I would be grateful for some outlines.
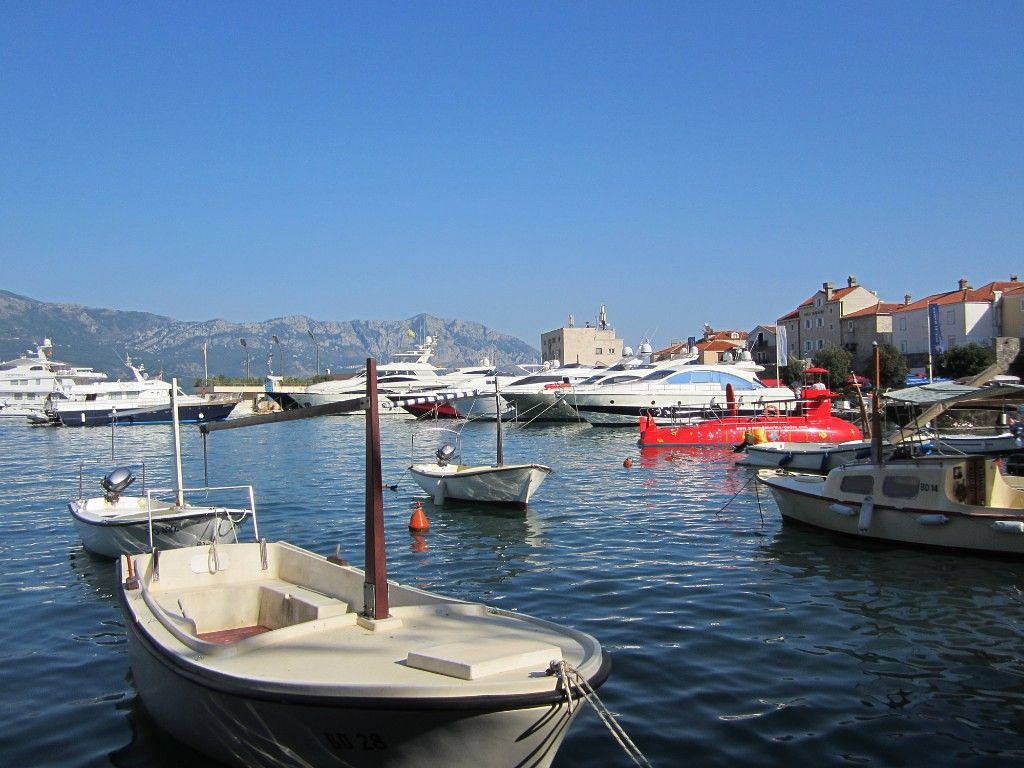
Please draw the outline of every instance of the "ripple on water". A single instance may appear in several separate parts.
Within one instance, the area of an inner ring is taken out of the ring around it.
[[[566,623],[595,634],[613,655],[613,673],[600,694],[653,764],[709,766],[817,764],[985,766],[1019,760],[1024,742],[1024,665],[1016,648],[1021,635],[1022,565],[845,542],[811,530],[781,525],[773,500],[756,491],[751,470],[735,467],[731,450],[636,450],[634,430],[510,426],[505,432],[505,459],[539,461],[555,468],[527,513],[462,505],[435,507],[406,476],[413,423],[384,421],[382,442],[385,501],[390,576],[408,583]],[[108,462],[111,438],[108,430],[26,430],[0,424],[0,439],[20,449],[7,454],[0,505],[0,582],[8,620],[0,623],[0,658],[5,673],[0,701],[9,715],[0,736],[5,765],[205,766],[204,759],[155,730],[139,707],[129,677],[112,563],[86,554],[68,521],[65,503],[77,490],[80,459],[99,459],[84,484],[93,490]],[[210,435],[206,460],[211,484],[254,484],[263,535],[362,562],[362,423],[357,419],[333,418]],[[629,765],[592,711],[584,711],[567,738],[555,767]],[[121,429],[113,436],[118,455],[146,461],[149,484],[170,484],[169,431],[156,427]],[[183,432],[186,482],[204,483],[203,444],[194,430]],[[468,425],[463,433],[466,456],[493,456],[494,426]],[[423,501],[432,529],[417,539],[406,527],[415,500]]]

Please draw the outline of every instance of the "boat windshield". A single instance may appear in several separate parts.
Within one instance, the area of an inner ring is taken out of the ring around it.
[[[640,380],[642,377],[635,375],[620,375],[618,376],[612,376],[605,378],[598,382],[599,386],[604,386],[614,384],[618,384]]]

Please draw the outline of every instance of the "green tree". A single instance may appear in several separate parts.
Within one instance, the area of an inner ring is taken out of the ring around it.
[[[799,384],[802,380],[804,372],[807,366],[803,360],[790,355],[787,358],[787,364],[781,372],[781,377],[786,385],[792,387]]]
[[[939,355],[936,360],[936,367],[940,375],[955,379],[976,375],[995,362],[995,352],[990,346],[973,343],[956,347]]]
[[[852,355],[847,351],[833,344],[829,344],[814,355],[813,362],[816,367],[824,368],[829,371],[829,387],[834,391],[842,389],[851,371]]]
[[[897,388],[906,386],[906,379],[909,369],[905,358],[896,347],[891,344],[881,344],[879,348],[879,372],[882,389]],[[866,364],[863,374],[874,384],[875,374],[873,355]]]

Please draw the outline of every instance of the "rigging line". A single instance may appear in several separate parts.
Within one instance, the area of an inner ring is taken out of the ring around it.
[[[744,483],[736,493],[732,495],[720,509],[716,511],[716,517],[729,506],[747,487],[756,477],[756,472]]]

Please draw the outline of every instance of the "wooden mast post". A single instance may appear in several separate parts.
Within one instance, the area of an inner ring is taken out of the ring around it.
[[[383,513],[383,494],[376,361],[372,358],[367,358],[366,444],[365,545],[364,616],[378,620],[390,617],[385,548],[385,537]]]

